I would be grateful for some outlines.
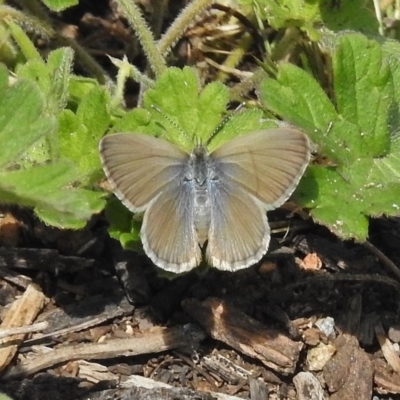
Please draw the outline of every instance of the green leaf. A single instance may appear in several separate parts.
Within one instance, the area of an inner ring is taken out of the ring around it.
[[[37,82],[46,102],[45,109],[46,114],[57,116],[64,108],[68,102],[70,71],[72,67],[73,51],[69,48],[60,48],[50,53],[46,64],[42,59],[34,59],[30,60],[18,69],[18,76]],[[25,152],[21,160],[24,165],[33,165],[37,163],[41,163],[59,158],[59,144],[57,135],[45,135]]]
[[[278,29],[295,26],[308,33],[309,37],[313,40],[317,40],[319,35],[315,27],[321,23],[329,29],[333,31],[350,30],[356,30],[367,33],[378,33],[378,23],[374,11],[372,2],[368,0],[352,0],[335,2],[331,0],[316,0],[312,1],[306,0],[239,0],[243,4],[252,3],[256,14],[261,20],[267,20],[273,28]]]
[[[335,79],[334,84],[337,109],[342,118],[358,126],[359,130],[358,144],[352,147],[357,154],[352,153],[354,158],[370,155],[374,157],[384,156],[388,152],[390,144],[390,139],[387,128],[388,118],[387,111],[393,101],[393,86],[391,72],[388,63],[383,61],[383,54],[379,43],[367,40],[364,36],[355,34],[350,36],[344,36],[338,39],[336,51],[333,58],[333,66]]]
[[[52,51],[49,55],[47,62],[47,68],[51,81],[48,94],[48,104],[52,112],[56,113],[64,109],[67,103],[69,94],[69,85],[70,75],[72,68],[74,53],[71,48],[59,48],[59,49]]]
[[[79,4],[79,0],[42,0],[45,5],[53,11],[62,11],[70,7],[75,6]]]
[[[100,159],[98,153],[98,144],[108,127],[110,122],[110,117],[108,109],[109,95],[102,87],[93,87],[82,99],[78,107],[76,114],[69,110],[64,110],[59,117],[60,130],[59,128],[60,142],[59,150],[61,159],[71,160],[78,169],[78,174],[80,182],[86,184],[94,181],[99,178],[101,167]]]
[[[157,81],[154,87],[146,92],[144,99],[144,105],[149,111],[154,121],[165,129],[164,137],[177,144],[188,151],[192,150],[194,145],[198,142],[204,143],[211,137],[221,120],[221,115],[225,110],[229,97],[228,89],[222,83],[214,83],[207,85],[202,91],[196,72],[191,68],[186,67],[182,70],[175,68],[169,68]]]
[[[103,194],[72,187],[71,183],[77,176],[76,172],[70,164],[66,163],[59,163],[57,164],[45,165],[18,171],[14,171],[0,172],[0,198],[2,202],[17,204],[34,208],[39,217],[46,222],[58,227],[75,229],[84,227],[88,219],[95,213],[100,211],[104,206]]]
[[[319,7],[319,1],[293,0],[252,0],[256,13],[258,17],[264,20],[268,20],[269,23],[273,28],[278,29],[285,27],[295,26],[308,33],[310,37],[316,40],[318,39],[318,33],[313,27],[314,23],[320,20]]]
[[[29,152],[33,154],[33,149],[39,144],[47,144],[44,139],[57,137],[57,127],[56,118],[49,114],[45,106],[44,97],[36,83],[26,79],[18,78],[14,85],[8,87],[8,72],[0,66],[0,139],[4,150],[0,154],[0,202],[16,204],[33,208],[39,217],[49,224],[64,228],[82,228],[93,214],[99,212],[104,206],[103,193],[86,190],[74,184],[80,177],[80,172],[69,162],[57,162],[53,159],[48,157],[43,160],[44,165],[40,165],[39,157],[35,157],[35,162],[23,162],[23,156]],[[92,147],[85,148],[86,156],[92,152],[98,163],[97,145],[100,135],[99,131],[104,125],[104,110],[100,108],[103,114],[99,120],[103,122],[103,126],[97,121],[94,128],[97,136],[95,143],[85,144]],[[77,119],[82,126],[86,120],[87,115]],[[100,107],[95,95],[94,106]],[[85,108],[89,115],[90,106]],[[96,170],[100,168],[97,163]]]
[[[293,66],[281,65],[277,80],[268,79],[263,82],[260,89],[260,98],[266,107],[285,119],[305,130],[318,146],[321,153],[329,155],[332,167],[311,165],[295,193],[295,198],[302,206],[310,208],[313,218],[326,225],[343,238],[355,238],[361,241],[366,239],[368,234],[368,216],[400,215],[400,148],[399,117],[400,95],[399,91],[400,65],[399,59],[384,51],[378,42],[370,40],[359,34],[345,34],[338,37],[336,49],[333,54],[333,79],[336,104],[333,105],[317,84],[307,73]]]
[[[272,120],[265,119],[262,111],[258,109],[249,109],[234,113],[229,118],[221,127],[213,139],[208,147],[209,152],[211,152],[224,143],[233,138],[263,129],[273,128],[277,126],[277,122]]]
[[[72,48],[60,48],[53,51],[49,54],[47,63],[40,59],[33,59],[24,64],[17,70],[18,76],[30,79],[36,81],[42,91],[46,96],[46,106],[49,113],[56,113],[65,107],[68,99],[70,74],[72,67],[72,63],[74,54]]]
[[[375,13],[372,1],[366,0],[357,0],[333,2],[330,0],[320,0],[320,10],[321,22],[329,29],[337,32],[347,30],[352,30],[366,33],[377,34],[379,26]]]
[[[0,90],[0,140],[2,144],[2,150],[0,153],[0,168],[9,165],[30,146],[43,136],[50,134],[56,130],[56,122],[54,118],[42,115],[43,111],[43,97],[34,83],[26,80],[18,80],[14,85],[9,87],[1,85]],[[7,72],[4,68],[0,68],[0,76],[2,81],[8,76]]]
[[[315,140],[323,133],[327,132],[332,123],[338,119],[338,116],[334,106],[318,83],[308,73],[293,65],[289,64],[280,64],[277,79],[268,78],[263,81],[260,87],[259,98],[269,109],[275,113],[280,114],[284,112],[285,118],[291,123],[303,129],[309,133],[311,138]]]
[[[0,393],[0,400],[13,400],[12,398],[3,393]]]
[[[71,74],[69,81],[69,88],[68,90],[69,94],[68,101],[70,105],[70,108],[75,110],[81,101],[83,97],[85,97],[94,87],[99,87],[99,83],[94,79],[83,77],[78,76]]]
[[[140,250],[140,234],[141,222],[133,218],[131,212],[125,207],[122,204],[119,200],[114,197],[109,200],[105,209],[105,215],[110,224],[108,231],[111,237],[120,241],[123,248],[135,250]]]
[[[296,191],[294,198],[304,207],[312,208],[311,213],[315,220],[329,227],[334,233],[343,238],[357,238],[360,240],[365,240],[368,230],[368,219],[364,213],[365,209],[362,203],[365,201],[357,196],[357,188],[350,184],[333,168],[325,168],[317,166],[310,166]]]
[[[124,132],[139,133],[151,135],[156,137],[161,136],[165,133],[165,129],[153,118],[149,110],[141,108],[137,108],[128,112],[119,120],[115,124],[112,129],[112,133],[119,132]]]

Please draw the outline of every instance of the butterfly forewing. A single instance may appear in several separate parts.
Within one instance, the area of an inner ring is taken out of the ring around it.
[[[149,203],[175,180],[182,173],[189,155],[167,141],[147,135],[118,133],[104,137],[100,143],[100,151],[103,167],[114,192],[127,208],[135,212],[144,211]]]
[[[269,228],[265,211],[260,201],[240,188],[236,187],[235,183],[228,178],[228,180],[216,180],[211,191],[211,223],[209,232],[206,256],[209,263],[219,269],[233,271],[247,267],[257,262],[267,250],[270,237]]]
[[[219,162],[221,178],[230,179],[232,183],[237,185],[263,202],[266,210],[274,209],[284,203],[293,192],[308,163],[310,155],[309,142],[307,136],[295,129],[272,129],[256,132],[233,139],[224,144],[212,153],[211,157]]]
[[[149,205],[144,217],[141,233],[142,243],[147,255],[151,258],[154,263],[166,270],[176,273],[187,272],[201,263],[201,253],[195,228],[194,221],[194,196],[192,184],[184,181],[180,176],[162,193]]]

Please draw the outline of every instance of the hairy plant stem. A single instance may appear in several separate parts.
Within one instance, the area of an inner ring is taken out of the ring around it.
[[[76,54],[75,60],[82,68],[90,73],[101,83],[111,83],[111,79],[109,78],[107,73],[94,58],[89,55],[87,51],[74,40],[62,36],[57,32],[53,28],[48,22],[50,20],[46,17],[43,21],[41,18],[41,12],[38,17],[27,14],[8,6],[0,6],[0,20],[7,20],[7,18],[26,28],[24,30],[30,30],[43,37],[55,40],[61,45],[66,45],[72,48]],[[41,57],[38,51],[31,49],[32,51],[24,55],[28,58],[34,58]],[[29,8],[34,11],[41,10],[41,7],[33,7]],[[32,5],[36,4],[34,0],[30,0],[29,4]],[[27,44],[25,40],[25,45]]]
[[[151,0],[151,4],[154,11],[151,16],[151,24],[152,32],[154,33],[154,37],[158,39],[161,35],[163,22],[164,22],[165,15],[168,8],[169,0]]]
[[[243,95],[246,94],[258,86],[265,77],[268,76],[266,72],[263,68],[259,67],[254,72],[252,77],[244,80],[232,87],[229,92],[231,100],[239,101],[243,101]]]
[[[7,24],[9,30],[14,40],[18,44],[19,50],[23,54],[26,59],[34,59],[42,61],[42,57],[34,45],[29,39],[26,34],[20,26],[14,22],[14,20],[7,16],[4,20],[5,24]]]
[[[161,54],[165,57],[170,51],[172,46],[177,42],[180,37],[182,37],[189,24],[193,22],[194,18],[202,11],[207,7],[212,4],[215,0],[193,0],[188,6],[183,9],[179,15],[161,38],[158,43],[158,49]]]
[[[298,42],[301,37],[301,31],[296,27],[290,27],[285,30],[283,37],[279,40],[274,48],[270,57],[272,61],[277,62],[283,60],[293,49],[293,48]]]
[[[112,81],[108,74],[94,58],[76,41],[72,39],[56,34],[56,40],[62,45],[66,45],[72,48],[76,54],[75,59],[78,64],[85,70],[90,74],[92,74],[100,83],[104,84],[113,85]]]
[[[277,73],[276,63],[282,60],[292,51],[294,46],[298,43],[300,36],[301,38],[300,31],[295,27],[286,29],[286,30],[283,36],[272,51],[270,55],[267,54],[266,60],[261,67],[256,70],[251,78],[242,81],[230,89],[230,96],[232,100],[241,100],[241,96],[257,87],[266,76],[273,76]]]
[[[253,38],[249,35],[245,34],[240,40],[237,46],[229,55],[224,61],[223,66],[230,68],[234,68],[241,62],[252,42],[253,42]],[[220,70],[217,75],[216,79],[223,82],[228,79],[229,75],[224,70]]]
[[[130,77],[137,82],[145,89],[152,87],[154,85],[154,81],[153,81],[145,75],[140,72],[135,66],[129,63],[125,55],[122,60],[109,56],[111,61],[118,69],[117,82],[114,94],[111,103],[111,107],[117,107],[123,103],[124,96],[125,84],[126,80]]]
[[[157,77],[166,69],[166,64],[164,59],[156,44],[154,37],[146,22],[143,17],[139,8],[132,0],[117,0],[118,3],[123,11],[129,22],[133,27],[138,38],[152,70]]]
[[[5,25],[0,24],[0,58],[5,65],[10,66],[15,66],[17,54],[17,49],[13,42],[10,38],[10,33],[7,29]]]
[[[35,16],[43,22],[41,23],[45,23],[49,26],[51,26],[51,20],[43,4],[38,0],[14,0],[21,8],[23,10],[27,10],[30,14]]]
[[[42,21],[41,19],[23,12],[12,7],[4,5],[0,5],[0,20],[4,20],[9,19],[25,27],[25,30],[30,30],[36,34],[42,37],[49,39],[55,35],[55,32],[51,25],[52,24],[47,23],[47,20]]]

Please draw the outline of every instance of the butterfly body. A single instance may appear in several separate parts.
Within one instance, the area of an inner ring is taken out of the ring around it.
[[[210,157],[207,150],[204,146],[199,145],[191,152],[188,164],[188,173],[185,179],[188,183],[193,185],[193,194],[194,198],[193,217],[196,232],[200,246],[203,246],[208,237],[208,233],[211,221],[211,210],[212,206],[210,196],[212,190],[211,185],[216,183],[218,180],[218,176],[215,170],[214,161]]]
[[[196,145],[190,154],[163,139],[137,134],[115,134],[104,137],[99,145],[104,169],[115,193],[132,212],[144,212],[141,236],[145,252],[158,267],[177,273],[189,271],[200,263],[202,258],[201,248],[207,240],[206,251],[207,262],[218,269],[233,271],[250,266],[261,259],[267,250],[270,238],[270,232],[266,212],[280,206],[292,194],[309,161],[309,142],[304,134],[294,129],[273,129],[256,132],[230,140],[209,154],[205,146]]]

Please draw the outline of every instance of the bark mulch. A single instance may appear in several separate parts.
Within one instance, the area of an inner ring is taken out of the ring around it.
[[[376,248],[380,247],[395,261],[399,262],[398,241],[399,221],[382,219],[373,223],[371,237],[376,245],[365,246],[339,240],[323,228],[294,219],[286,232],[274,235],[270,250],[261,263],[251,268],[233,273],[201,268],[172,280],[165,278],[152,266],[144,255],[122,250],[118,243],[108,237],[104,220],[100,216],[83,231],[59,231],[45,226],[31,215],[18,212],[4,212],[0,232],[0,316],[0,389],[15,399],[64,399],[302,399],[375,399],[396,398],[400,392],[400,365],[399,282],[387,261]],[[271,213],[280,220],[271,223],[272,227],[281,226],[286,220],[285,212]]]

